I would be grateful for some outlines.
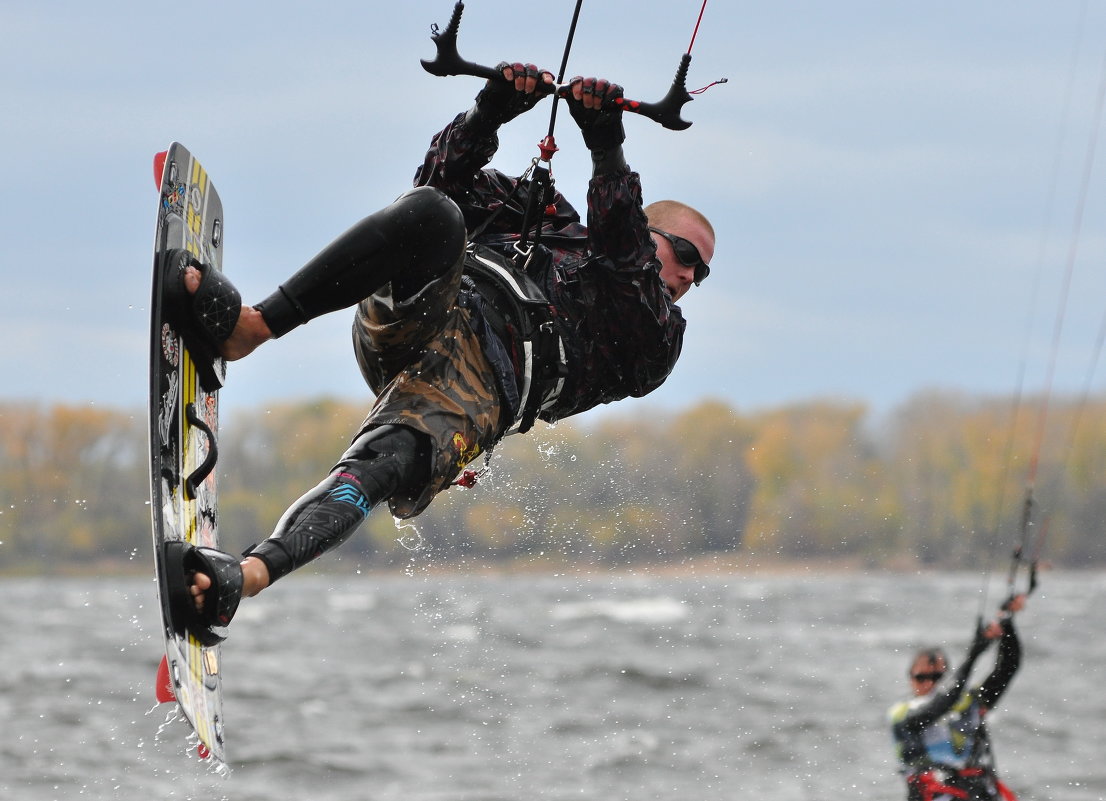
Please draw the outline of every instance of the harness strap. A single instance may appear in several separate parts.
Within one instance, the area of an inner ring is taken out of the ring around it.
[[[950,785],[940,778],[936,770],[927,770],[908,777],[907,782],[915,788],[920,795],[921,801],[932,801],[942,794],[959,799],[969,799],[969,792],[964,789]],[[1010,788],[989,771],[976,767],[977,768],[947,769],[951,777],[977,777],[987,775],[993,780],[996,788],[1004,801],[1017,801],[1016,796]]]
[[[1005,801],[1017,801],[1016,796],[1011,789],[996,777],[995,780],[996,786]]]
[[[960,799],[968,799],[968,791],[944,783],[932,770],[912,775],[907,781],[919,791],[922,801],[932,801],[940,795],[944,794]]]
[[[1016,796],[1010,788],[1001,781],[998,777],[982,768],[966,768],[958,771],[958,775],[965,776],[979,776],[989,774],[1001,796],[1006,801],[1017,801]]]
[[[506,433],[524,433],[530,429],[542,410],[550,408],[556,401],[563,387],[567,371],[566,351],[554,325],[555,311],[540,288],[530,277],[493,251],[469,245],[465,262],[464,273],[471,279],[487,302],[486,309],[488,321],[505,342],[515,341],[519,389],[519,411]]]

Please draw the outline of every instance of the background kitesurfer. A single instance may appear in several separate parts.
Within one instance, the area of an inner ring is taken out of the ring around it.
[[[951,675],[948,657],[941,648],[931,647],[917,651],[911,661],[908,674],[913,697],[891,707],[889,715],[897,751],[907,783],[909,801],[933,801],[1013,799],[1013,794],[999,779],[995,772],[995,761],[985,719],[1008,687],[1020,664],[1021,646],[1014,624],[1014,613],[1024,608],[1027,595],[1019,594],[1008,598],[997,619],[985,626],[979,624],[964,663]],[[992,671],[980,684],[965,690],[976,660],[997,639],[998,645],[996,662]]]
[[[358,365],[377,398],[360,432],[330,474],[289,508],[268,539],[253,548],[244,560],[202,548],[191,554],[187,566],[200,618],[189,626],[216,628],[229,622],[240,597],[252,595],[348,538],[376,504],[386,500],[397,518],[417,516],[472,461],[512,430],[527,430],[535,418],[553,421],[620,399],[645,395],[667,379],[680,353],[686,324],[676,301],[707,277],[715,243],[714,229],[702,214],[681,202],[661,201],[643,208],[641,182],[625,161],[620,87],[603,79],[575,78],[560,90],[591,154],[594,172],[588,187],[587,227],[567,200],[551,187],[539,197],[533,181],[519,181],[486,166],[498,148],[497,129],[553,92],[552,75],[531,65],[503,63],[477,96],[475,104],[435,136],[411,189],[343,234],[260,303],[244,307],[229,338],[213,344],[231,361],[323,314],[355,306],[354,343]],[[184,276],[188,291],[202,297],[207,273],[198,265]]]

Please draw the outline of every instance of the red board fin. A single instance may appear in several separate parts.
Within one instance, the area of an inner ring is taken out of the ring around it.
[[[159,190],[161,188],[163,173],[168,151],[163,151],[155,154],[153,161],[153,169],[155,185]]]
[[[157,671],[155,693],[157,701],[161,703],[175,702],[177,700],[170,679],[167,657],[163,656]]]

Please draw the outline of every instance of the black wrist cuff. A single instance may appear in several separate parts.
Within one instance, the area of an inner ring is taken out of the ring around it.
[[[581,130],[584,141],[589,150],[609,150],[619,146],[625,141],[625,133],[621,118],[616,122],[609,122],[593,127],[582,127]]]
[[[253,307],[259,312],[271,331],[274,338],[279,338],[296,327],[307,322],[309,318],[304,308],[287,293],[282,285],[268,297]]]
[[[617,145],[611,148],[591,150],[593,169],[593,175],[608,174],[628,170],[629,167],[625,159],[622,145]]]
[[[255,546],[245,557],[257,557],[266,565],[269,575],[269,585],[293,571],[295,567],[290,555],[277,540],[268,539]]]
[[[487,138],[495,135],[500,125],[495,116],[482,109],[478,103],[464,113],[462,124],[469,131],[478,137]]]

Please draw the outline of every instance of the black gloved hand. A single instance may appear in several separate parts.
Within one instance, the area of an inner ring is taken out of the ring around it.
[[[504,77],[500,79],[490,78],[476,97],[474,107],[467,115],[467,124],[489,134],[502,125],[534,107],[540,100],[553,91],[553,81],[552,74],[539,68],[532,64],[510,63],[504,61],[496,66],[496,71]],[[509,69],[512,76],[508,79],[504,73]]]
[[[624,96],[622,87],[602,79],[578,77],[572,79],[565,94],[571,115],[581,130],[585,144],[592,151],[608,151],[620,146],[626,138],[622,122],[622,110],[613,101]]]

